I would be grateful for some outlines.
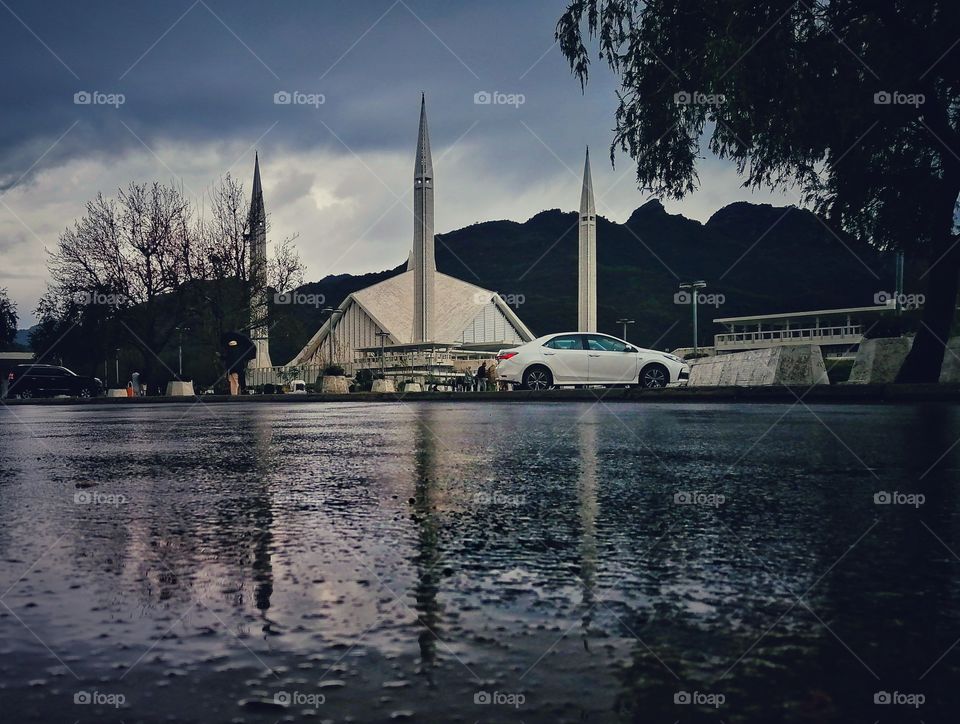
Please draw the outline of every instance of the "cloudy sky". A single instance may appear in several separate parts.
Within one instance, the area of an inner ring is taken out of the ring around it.
[[[255,148],[260,154],[272,239],[295,234],[311,281],[330,273],[385,270],[406,259],[412,238],[411,185],[420,91],[426,92],[437,185],[436,229],[440,233],[490,219],[525,220],[544,208],[576,208],[584,146],[591,145],[598,213],[621,223],[649,197],[636,188],[630,163],[620,157],[614,169],[607,159],[615,106],[615,78],[599,63],[584,94],[554,43],[553,31],[565,0],[492,0],[468,2],[445,0],[281,0],[173,0],[154,2],[0,0],[0,53],[5,71],[0,125],[0,281],[18,304],[23,327],[33,322],[33,311],[46,283],[45,252],[97,191],[111,195],[131,181],[176,181],[201,203],[212,183],[229,170],[249,184]],[[666,204],[669,211],[705,221],[718,208],[736,199],[783,204],[794,199],[744,191],[730,165],[705,158],[699,192],[680,202]],[[288,93],[295,103],[276,103],[277,93]],[[481,92],[500,102],[475,103]]]

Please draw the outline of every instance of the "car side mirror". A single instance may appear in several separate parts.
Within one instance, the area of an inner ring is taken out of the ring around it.
[[[630,347],[627,347],[624,351],[627,353],[636,353],[638,350],[634,348]]]

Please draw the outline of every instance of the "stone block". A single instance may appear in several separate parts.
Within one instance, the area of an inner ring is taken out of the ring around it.
[[[346,377],[341,375],[334,376],[330,375],[323,375],[321,383],[321,393],[344,394],[349,393],[349,385]]]
[[[403,392],[422,392],[423,390],[421,384],[416,382],[411,382],[403,385]]]
[[[166,396],[177,397],[191,397],[195,396],[195,393],[192,382],[178,381],[171,381],[167,383]]]
[[[124,389],[107,389],[106,397],[112,398],[121,397],[127,397],[127,391]]]
[[[392,393],[396,391],[394,380],[390,379],[375,379],[372,384],[372,392],[385,393]]]

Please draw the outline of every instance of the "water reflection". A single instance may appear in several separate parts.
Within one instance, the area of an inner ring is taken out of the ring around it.
[[[595,593],[598,551],[597,546],[596,527],[599,510],[597,484],[598,460],[596,427],[597,423],[596,410],[592,410],[580,419],[577,427],[580,463],[580,473],[577,482],[578,507],[580,527],[580,543],[579,547],[580,561],[579,576],[583,591],[582,635],[584,648],[589,650],[589,634],[594,608],[597,604]]]
[[[417,573],[414,589],[415,607],[420,628],[418,639],[423,673],[432,684],[431,670],[436,663],[437,637],[441,635],[439,628],[442,615],[438,595],[441,573],[438,569],[442,559],[439,542],[440,530],[439,516],[437,511],[439,492],[437,427],[439,423],[434,408],[423,406],[417,410],[413,432],[414,488],[413,516],[417,526],[415,561]]]
[[[0,674],[5,705],[15,721],[265,721],[288,719],[471,721],[769,721],[771,714],[786,722],[949,721],[957,703],[960,572],[956,477],[960,412],[948,407],[838,407],[815,410],[824,423],[799,407],[776,425],[782,406],[603,406],[406,404],[402,405],[230,406],[187,413],[183,406],[126,409],[24,408],[43,443],[0,416],[0,591],[9,588],[0,607]],[[132,702],[129,710],[75,710],[71,699],[78,686],[118,687]],[[524,691],[529,703],[520,710],[473,705],[478,686],[468,665],[491,691]],[[921,712],[875,708],[873,697],[878,690],[923,691],[928,700]],[[317,691],[322,681],[327,702],[321,711],[271,705],[276,691]],[[721,692],[728,698],[721,711],[673,704],[678,691]],[[925,494],[920,508],[874,504],[880,490]],[[678,489],[726,495],[719,507],[674,504]],[[87,490],[127,496],[119,505],[77,504],[73,495]]]

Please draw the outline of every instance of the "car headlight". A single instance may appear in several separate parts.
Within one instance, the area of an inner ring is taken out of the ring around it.
[[[680,358],[674,355],[670,354],[662,354],[665,358],[674,362],[682,362],[684,361]]]

